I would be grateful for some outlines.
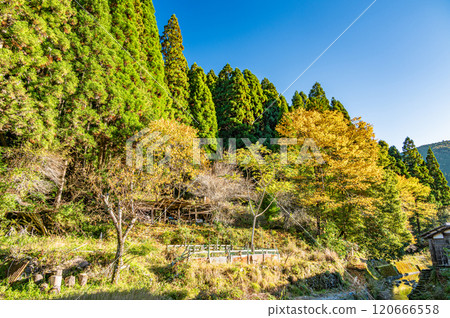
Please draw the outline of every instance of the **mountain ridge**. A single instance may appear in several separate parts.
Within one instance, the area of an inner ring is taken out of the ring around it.
[[[417,148],[419,152],[423,157],[426,161],[427,151],[430,146],[433,151],[438,162],[439,162],[441,169],[445,176],[448,182],[450,182],[450,140],[444,140],[444,141],[423,145]]]

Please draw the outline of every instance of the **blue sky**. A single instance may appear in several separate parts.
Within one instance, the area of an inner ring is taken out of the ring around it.
[[[316,80],[321,83],[329,98],[333,96],[341,101],[353,117],[361,116],[363,120],[373,124],[377,137],[400,148],[406,136],[412,137],[417,146],[450,139],[450,0],[377,0],[367,12],[284,94],[289,102],[295,90],[308,92]],[[184,41],[185,55],[190,65],[195,62],[206,70],[213,69],[218,73],[227,62],[233,67],[250,70],[261,79],[267,77],[275,84],[279,92],[284,91],[311,63],[326,48],[371,4],[374,0],[297,0],[265,1],[242,0],[214,1],[153,0],[160,33],[173,12],[178,17]]]

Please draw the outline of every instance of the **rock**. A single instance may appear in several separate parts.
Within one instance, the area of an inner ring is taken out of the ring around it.
[[[89,265],[90,267],[90,263],[86,261],[83,261],[79,263],[78,266],[79,269],[84,269],[88,267]]]
[[[61,264],[55,268],[51,269],[51,273],[56,274],[57,271],[62,270],[62,276],[71,275],[74,271],[79,270],[83,270],[90,266],[90,263],[83,258],[81,257],[76,257],[72,259]]]
[[[53,275],[56,276],[62,276],[63,272],[63,270],[61,269],[57,269],[53,271]]]
[[[387,264],[385,265],[377,266],[376,268],[381,275],[385,278],[398,275],[399,274],[396,268],[396,267],[391,264]]]
[[[61,290],[56,287],[54,287],[50,289],[48,293],[51,294],[59,294],[60,291]]]
[[[83,273],[81,274],[79,274],[78,279],[80,286],[85,286],[87,284],[88,278],[87,274]]]
[[[75,276],[70,276],[65,278],[65,286],[66,286],[70,288],[74,287],[76,283],[76,279]]]
[[[46,283],[43,283],[40,287],[40,291],[44,293],[49,287],[50,286]]]
[[[44,280],[44,278],[42,274],[34,274],[33,277],[33,282],[36,284],[41,284]]]
[[[50,287],[55,288],[59,290],[61,289],[62,277],[63,276],[56,275],[52,275],[49,279],[49,283]]]

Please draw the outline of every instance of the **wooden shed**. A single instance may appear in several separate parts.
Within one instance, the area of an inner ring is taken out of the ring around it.
[[[445,223],[444,225],[440,226],[429,231],[421,235],[421,237],[429,240],[429,246],[433,264],[433,266],[444,267],[450,267],[450,262],[448,254],[444,249],[450,249],[450,223]]]

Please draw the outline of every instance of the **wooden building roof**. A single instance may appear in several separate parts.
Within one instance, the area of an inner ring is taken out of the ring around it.
[[[427,239],[433,238],[434,235],[445,232],[445,231],[450,230],[450,223],[445,223],[445,224],[435,228],[429,231],[422,234],[421,235],[422,238]]]

